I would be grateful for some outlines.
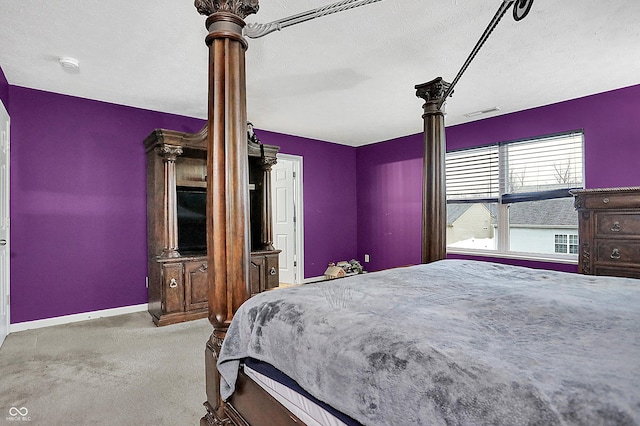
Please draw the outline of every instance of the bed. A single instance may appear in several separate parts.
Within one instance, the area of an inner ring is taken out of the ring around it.
[[[249,256],[248,183],[246,159],[246,97],[244,54],[248,44],[242,35],[243,18],[258,11],[258,0],[195,0],[196,8],[207,17],[209,56],[209,117],[207,125],[207,190],[208,316],[214,330],[205,348],[206,411],[200,425],[281,425],[530,424],[640,424],[640,287],[635,279],[586,276],[480,262],[446,260],[444,172],[445,139],[443,103],[452,86],[438,78],[415,88],[424,101],[424,128],[422,264],[340,279],[330,282],[269,291],[250,298],[248,283]]]
[[[303,390],[354,421],[341,423],[305,422],[309,424],[356,424],[379,425],[417,424],[566,425],[640,424],[640,288],[636,279],[588,276],[475,261],[444,260],[436,262],[262,293],[246,301],[235,314],[221,350],[217,368],[221,372],[222,398],[228,400],[235,390],[238,373],[257,359],[293,379]]]

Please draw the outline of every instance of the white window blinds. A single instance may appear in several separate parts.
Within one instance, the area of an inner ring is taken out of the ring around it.
[[[507,203],[523,201],[539,200],[569,196],[568,189],[583,188],[583,133],[579,131],[529,140],[503,143],[482,147],[450,152],[446,154],[446,180],[447,200],[451,202],[498,202]]]
[[[504,144],[505,156],[501,177],[505,195],[503,201],[513,202],[518,201],[527,201],[535,199],[555,198],[561,196],[568,196],[568,189],[583,188],[583,136],[581,132],[576,132],[531,140]]]
[[[497,201],[499,196],[499,154],[498,145],[483,147],[466,150],[450,152],[446,154],[446,186],[447,200],[476,202],[485,201]]]

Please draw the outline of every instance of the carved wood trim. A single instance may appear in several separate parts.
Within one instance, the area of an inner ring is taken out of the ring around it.
[[[211,418],[218,422],[223,422],[226,418],[223,411],[224,403],[221,398],[220,387],[221,380],[219,371],[217,369],[217,364],[225,335],[226,335],[226,329],[219,328],[214,330],[206,344],[205,351],[205,380],[207,399],[206,406]],[[226,424],[224,423],[212,423],[215,424]]]
[[[632,187],[625,187],[603,188],[597,188],[585,189],[575,190],[569,191],[575,195],[581,194],[600,193],[608,193],[615,192],[613,193],[635,192],[640,191],[640,186],[636,186]]]
[[[194,5],[199,13],[206,16],[220,12],[227,12],[238,16],[243,19],[250,15],[258,12],[259,8],[259,0],[195,0]]]
[[[581,247],[582,259],[581,265],[582,269],[582,273],[590,275],[592,273],[591,268],[591,250],[589,242],[584,242]]]
[[[219,418],[216,413],[209,404],[205,401],[204,405],[207,411],[205,415],[200,422],[200,426],[232,426],[235,424],[228,418]]]
[[[203,150],[206,149],[206,144],[207,128],[205,125],[198,133],[188,133],[164,129],[156,129],[145,139],[144,144],[147,152],[158,146],[169,145],[178,146],[184,148],[199,149]]]

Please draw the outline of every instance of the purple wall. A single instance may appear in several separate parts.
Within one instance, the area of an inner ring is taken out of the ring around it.
[[[421,257],[422,149],[422,135],[413,135],[358,148],[357,157],[358,195],[357,199],[358,219],[358,258],[362,263],[365,254],[370,254],[370,263],[363,265],[366,270],[373,271],[403,265],[420,263]]]
[[[198,131],[204,121],[10,86],[12,127],[11,138],[11,319],[13,323],[117,307],[146,303],[146,216],[144,139],[154,129],[159,127],[184,131]]]
[[[640,186],[640,85],[533,109],[446,128],[447,149],[470,147],[579,129],[585,129],[585,179],[587,188],[627,186]],[[420,262],[421,171],[422,135],[418,134],[359,148],[357,152],[358,178],[358,256],[361,260],[366,252],[371,255],[371,263],[365,265],[369,271]],[[525,262],[530,266],[577,270],[560,264],[540,264]],[[390,202],[400,203],[390,207]]]
[[[9,110],[9,85],[7,80],[1,67],[0,68],[0,100],[4,105],[8,112]]]
[[[155,128],[194,132],[204,126],[204,121],[7,85],[12,100],[11,217],[11,263],[12,323],[145,303],[147,299],[145,164],[143,140]],[[263,142],[281,146],[281,152],[303,156],[305,221],[305,276],[310,277],[322,275],[329,261],[354,258],[357,253],[355,148],[265,131],[255,130]]]
[[[640,84],[626,88],[519,112],[447,128],[447,148],[452,149],[483,145],[496,142],[513,140],[580,129],[584,129],[585,147],[585,181],[587,188],[596,188],[630,186],[640,186]]]
[[[142,141],[155,127],[194,132],[205,123],[201,120],[87,100],[8,85],[0,73],[0,95],[6,106],[11,98],[12,137],[11,198],[11,286],[13,323],[123,306],[146,303],[146,247],[145,161]],[[373,270],[420,262],[421,169],[422,135],[414,135],[356,148],[271,132],[256,130],[263,143],[279,145],[283,153],[303,156],[305,235],[305,277],[322,276],[328,261],[372,256],[365,268]],[[584,128],[587,187],[640,185],[640,160],[637,145],[640,140],[640,86],[623,89],[481,121],[447,128],[448,148],[458,148]],[[571,270],[572,265],[524,263],[531,266]]]
[[[332,261],[349,260],[357,257],[357,231],[356,172],[356,148],[272,132],[256,130],[257,135],[263,143],[280,146],[281,153],[303,156],[303,176],[305,259],[305,277],[315,277],[323,275],[328,263]]]

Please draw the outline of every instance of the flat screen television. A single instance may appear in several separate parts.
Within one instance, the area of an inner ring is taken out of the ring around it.
[[[206,189],[193,188],[177,187],[177,211],[178,233],[178,248],[181,253],[190,252],[206,252]]]

